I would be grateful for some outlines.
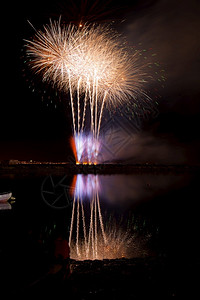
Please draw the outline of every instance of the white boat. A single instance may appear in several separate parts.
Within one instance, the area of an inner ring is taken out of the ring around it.
[[[12,193],[10,192],[8,193],[0,193],[0,203],[4,203],[8,201],[12,196]]]
[[[7,202],[1,202],[0,200],[0,211],[3,210],[10,210],[12,208],[10,204]]]

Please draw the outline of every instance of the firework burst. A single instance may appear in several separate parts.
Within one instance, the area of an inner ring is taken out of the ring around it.
[[[30,59],[30,66],[35,73],[41,74],[43,81],[47,81],[57,88],[69,92],[71,105],[74,135],[78,160],[81,163],[83,153],[88,153],[87,162],[95,162],[100,149],[99,142],[99,137],[103,111],[105,106],[114,105],[125,102],[137,100],[140,94],[146,95],[143,89],[146,76],[144,69],[144,65],[140,65],[139,52],[130,55],[125,44],[121,39],[118,34],[112,31],[108,26],[96,25],[87,25],[80,28],[73,25],[63,25],[59,22],[52,22],[44,27],[43,31],[37,31],[34,37],[31,41],[27,41],[27,54]],[[88,148],[88,141],[85,143],[86,130],[93,147],[93,153],[89,154],[86,148]],[[88,125],[89,129],[85,129]]]

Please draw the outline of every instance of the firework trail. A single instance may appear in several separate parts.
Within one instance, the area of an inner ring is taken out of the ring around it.
[[[138,51],[130,55],[125,44],[121,39],[118,34],[112,31],[108,26],[96,25],[86,25],[80,28],[73,25],[61,25],[61,21],[55,22],[50,21],[49,25],[44,26],[43,31],[37,31],[32,40],[26,41],[27,54],[30,59],[29,64],[34,72],[41,75],[43,80],[48,82],[57,88],[69,92],[71,106],[73,126],[73,132],[75,140],[78,161],[81,162],[84,150],[87,152],[87,158],[88,162],[95,162],[100,149],[100,142],[99,138],[103,112],[105,106],[110,107],[117,104],[136,100],[139,94],[144,94],[143,87],[145,81],[146,75],[144,71],[144,66],[141,66]],[[84,130],[89,121],[91,127],[86,137]],[[90,113],[87,117],[87,109]]]

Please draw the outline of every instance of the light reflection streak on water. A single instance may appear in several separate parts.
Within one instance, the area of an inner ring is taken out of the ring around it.
[[[80,246],[84,248],[84,255],[86,259],[98,259],[98,248],[100,236],[101,234],[101,240],[103,237],[103,242],[106,247],[107,243],[107,240],[104,228],[103,220],[101,212],[101,208],[100,204],[99,195],[100,184],[97,175],[92,175],[84,176],[80,174],[77,177],[74,195],[72,213],[70,229],[69,245],[72,246],[72,234],[75,227],[75,221],[74,223],[75,215],[75,208],[76,210],[76,235],[75,250],[77,258],[81,258]],[[89,230],[87,230],[86,225],[84,205],[83,203],[86,198],[90,198],[90,213]],[[80,236],[80,224],[82,224],[82,228],[84,237],[84,247],[82,243]]]
[[[78,174],[76,177],[76,181],[74,190],[73,199],[72,215],[71,220],[69,242],[71,255],[69,256],[73,259],[80,260],[108,259],[112,259],[126,257],[132,257],[133,252],[136,257],[141,250],[144,242],[141,238],[139,242],[137,239],[137,235],[132,232],[131,227],[124,228],[117,220],[110,215],[108,215],[106,219],[102,214],[101,203],[100,197],[102,197],[102,184],[100,184],[100,176],[96,175],[84,175]],[[127,220],[127,224],[132,222],[131,220]]]

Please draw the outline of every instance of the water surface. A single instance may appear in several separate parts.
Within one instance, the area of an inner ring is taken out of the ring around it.
[[[194,259],[198,257],[199,213],[198,207],[199,191],[199,174],[190,172],[178,173],[142,173],[138,174],[99,175],[51,176],[18,176],[11,174],[0,180],[1,191],[11,191],[16,199],[11,210],[0,210],[0,232],[1,276],[5,287],[11,284],[15,290],[20,285],[24,286],[45,272],[48,268],[53,256],[53,246],[55,239],[59,236],[71,242],[71,258],[80,259],[92,259],[148,257],[166,258],[179,261],[188,257]],[[74,219],[72,224],[71,220],[74,204]],[[18,277],[19,269],[25,275]],[[85,220],[83,220],[83,210]]]

